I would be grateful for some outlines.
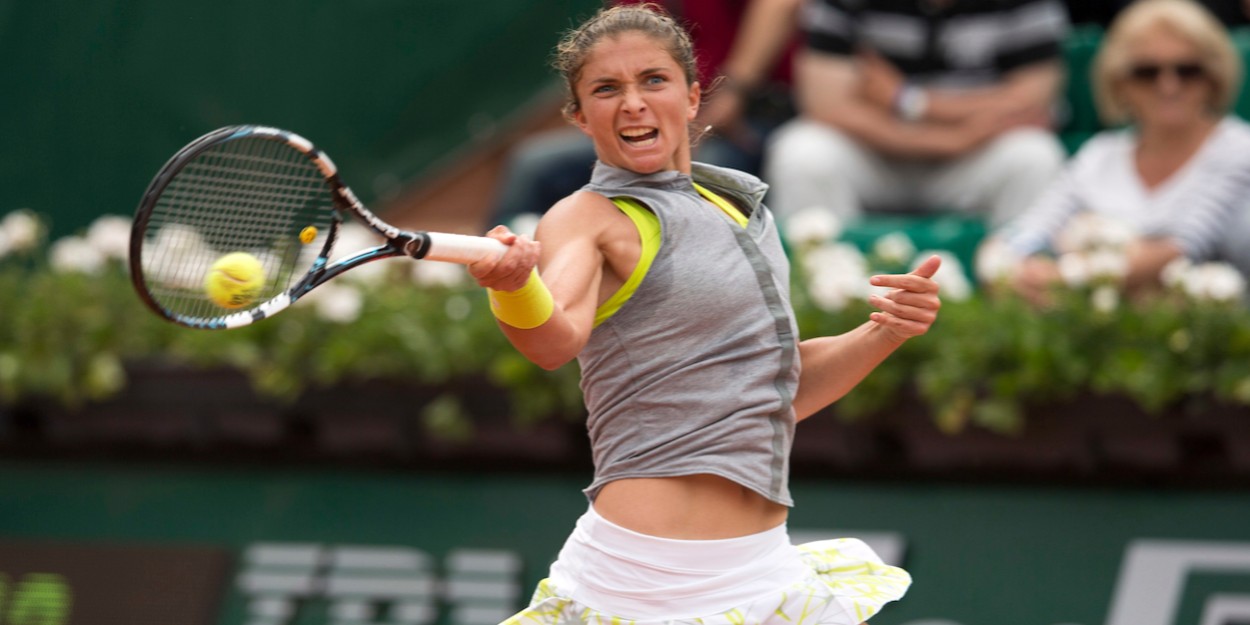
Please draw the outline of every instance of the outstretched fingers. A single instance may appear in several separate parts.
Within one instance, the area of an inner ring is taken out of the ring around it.
[[[895,334],[898,338],[904,339],[925,334],[936,320],[941,304],[938,285],[933,278],[941,264],[941,258],[935,255],[928,258],[909,274],[881,275],[872,277],[870,281],[874,286],[891,288],[885,295],[872,295],[868,301],[880,310],[870,314],[870,319]]]

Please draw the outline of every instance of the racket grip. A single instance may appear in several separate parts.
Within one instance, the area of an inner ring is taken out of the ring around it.
[[[488,258],[502,256],[506,251],[508,246],[495,239],[486,237],[432,232],[428,232],[429,246],[423,258],[429,260],[452,262],[467,265]]]

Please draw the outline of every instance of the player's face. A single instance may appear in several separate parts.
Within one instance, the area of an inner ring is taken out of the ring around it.
[[[1127,75],[1123,79],[1123,96],[1133,116],[1141,127],[1167,128],[1182,127],[1200,122],[1209,115],[1214,88],[1200,52],[1192,43],[1168,30],[1157,28],[1141,35],[1129,48],[1130,62]]]
[[[682,67],[658,41],[639,32],[627,32],[615,37],[604,38],[591,49],[576,86],[576,93],[580,106],[574,117],[576,123],[594,142],[598,158],[607,164],[644,174],[667,170],[690,171],[690,138],[687,125],[697,114],[700,98],[699,83],[687,84]]]

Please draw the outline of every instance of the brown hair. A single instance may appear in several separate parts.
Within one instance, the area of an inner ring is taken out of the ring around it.
[[[660,6],[652,3],[638,5],[625,5],[602,9],[592,17],[566,34],[557,46],[552,63],[553,67],[564,78],[567,90],[567,100],[563,109],[565,116],[571,118],[581,108],[575,87],[591,49],[604,38],[615,37],[628,32],[638,32],[654,39],[661,43],[683,70],[688,85],[697,82],[697,63],[690,37],[686,30]]]
[[[1132,60],[1129,56],[1129,45],[1156,28],[1164,28],[1188,41],[1198,49],[1202,63],[1214,88],[1210,108],[1212,112],[1228,112],[1239,92],[1243,71],[1241,57],[1236,51],[1224,26],[1203,6],[1190,0],[1140,0],[1124,10],[1111,25],[1093,64],[1093,84],[1096,103],[1104,123],[1115,124],[1131,122],[1131,113],[1124,104],[1120,91]]]

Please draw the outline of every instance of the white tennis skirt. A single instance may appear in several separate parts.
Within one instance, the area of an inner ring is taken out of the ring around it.
[[[774,623],[778,625],[858,625],[877,613],[885,604],[903,597],[912,580],[903,569],[885,565],[869,546],[856,539],[843,538],[791,546],[785,525],[750,536],[720,540],[673,540],[641,534],[616,525],[597,515],[592,507],[582,516],[551,569],[550,576],[539,584],[529,606],[506,621],[504,625],[603,625],[628,622],[639,624],[741,625]]]

